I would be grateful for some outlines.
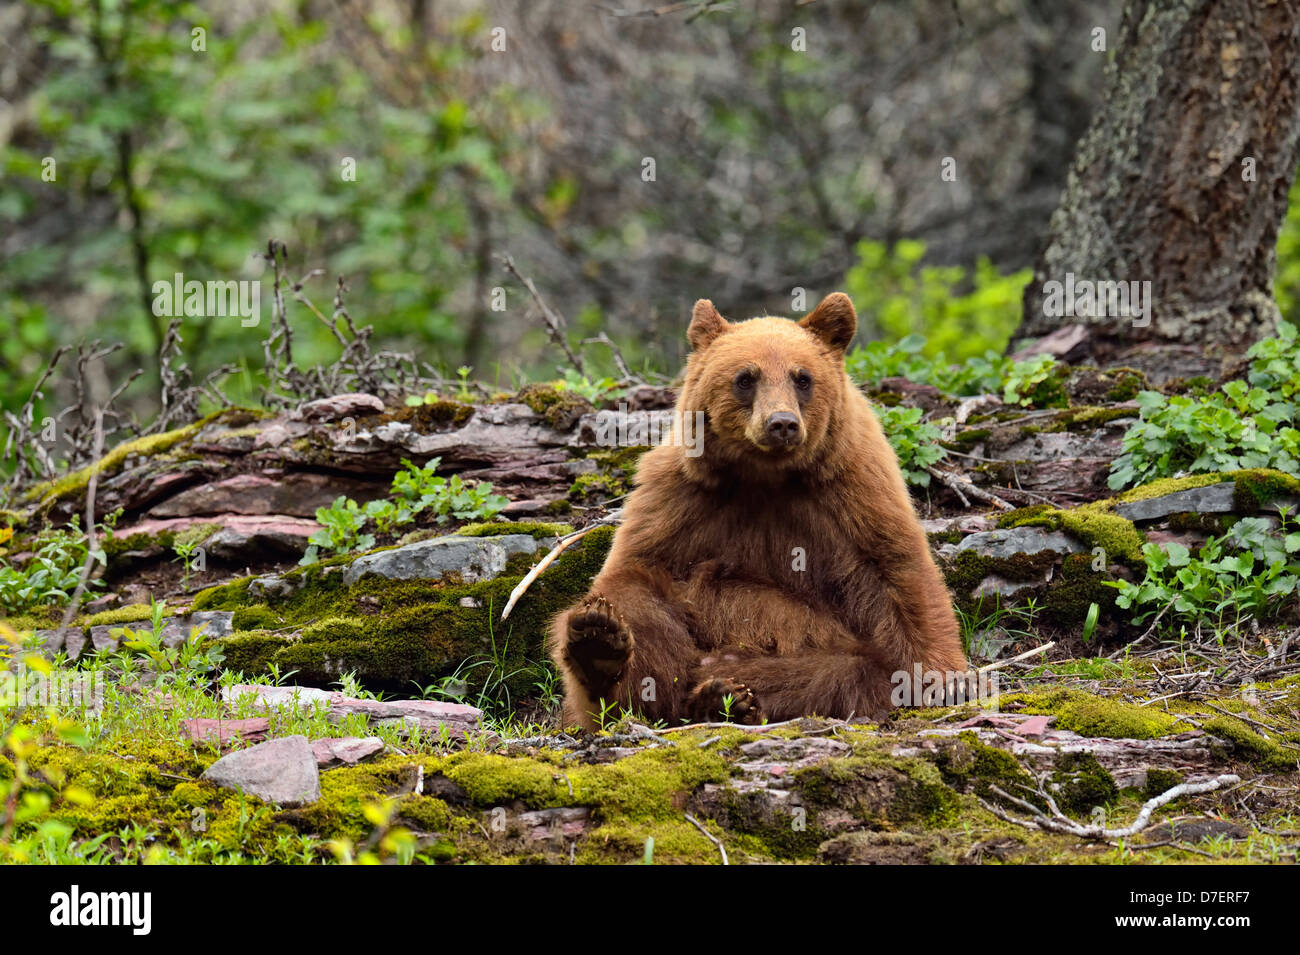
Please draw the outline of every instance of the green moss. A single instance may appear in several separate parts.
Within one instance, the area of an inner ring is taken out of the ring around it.
[[[1050,505],[1044,504],[1039,504],[1008,511],[1000,516],[996,526],[1001,529],[1006,529],[1024,526],[1043,526],[1055,529],[1060,525],[1054,516],[1061,512]]]
[[[559,400],[560,392],[553,384],[543,383],[531,383],[524,386],[514,397],[515,401],[525,404],[535,413],[540,415]]]
[[[1058,756],[1049,784],[1055,800],[1063,811],[1079,815],[1087,815],[1094,807],[1111,805],[1118,796],[1118,789],[1113,778],[1101,765],[1092,753],[1067,753]]]
[[[554,384],[534,383],[524,386],[516,396],[516,400],[525,404],[536,413],[542,416],[550,427],[563,431],[570,430],[580,416],[593,410],[592,404],[576,393],[558,388]]]
[[[1148,768],[1146,774],[1146,783],[1142,793],[1145,799],[1153,798],[1180,784],[1184,781],[1183,775],[1177,771],[1158,768]]]
[[[930,761],[906,757],[856,756],[832,760],[796,772],[793,782],[809,806],[819,809],[836,808],[845,810],[875,827],[890,828],[911,823],[933,826],[945,824],[955,817],[960,803],[955,793],[945,784],[938,768]]]
[[[255,630],[251,632],[235,632],[224,637],[212,640],[204,644],[204,649],[217,644],[224,655],[223,670],[252,677],[267,673],[281,651],[292,645],[292,641],[284,636]]]
[[[344,767],[323,772],[320,777],[321,799],[311,805],[281,812],[276,818],[299,831],[358,841],[365,838],[375,827],[366,817],[366,807],[389,798],[399,799],[396,809],[398,816],[404,814],[410,799],[412,811],[422,816],[430,813],[436,800],[409,795],[413,790],[417,774],[416,762],[409,757],[394,755],[379,758],[355,767]]]
[[[226,641],[240,641],[226,651],[226,666],[252,676],[272,661],[283,670],[299,670],[298,680],[327,684],[349,669],[371,688],[408,692],[412,679],[424,685],[471,660],[494,662],[468,669],[472,688],[496,673],[508,674],[507,687],[514,696],[532,691],[550,617],[584,593],[603,562],[613,537],[613,528],[597,528],[563,553],[531,586],[504,624],[499,621],[500,610],[537,555],[517,555],[507,563],[506,574],[493,580],[473,583],[390,580],[369,576],[348,588],[337,569],[314,564],[282,575],[296,588],[289,595],[268,597],[264,603],[248,599],[249,578],[204,591],[195,598],[194,609],[223,610],[256,607],[251,619],[262,624],[274,613],[276,629],[303,628],[302,640],[243,635],[212,641],[226,649]]]
[[[1142,549],[1146,539],[1130,520],[1090,505],[1082,506],[1060,512],[1060,523],[1063,530],[1090,548],[1102,548],[1108,561],[1117,559],[1135,566],[1142,561]]]
[[[495,754],[459,753],[448,759],[442,772],[464,791],[470,802],[481,807],[505,806],[519,800],[531,809],[552,808],[569,804],[568,788],[558,767],[530,759],[517,759]]]
[[[589,503],[603,499],[622,496],[628,492],[629,488],[626,480],[604,473],[580,474],[569,489],[568,496],[572,501]]]
[[[1112,388],[1106,393],[1105,398],[1108,402],[1116,403],[1130,401],[1136,398],[1139,392],[1146,387],[1146,377],[1142,372],[1128,368],[1110,369],[1106,374],[1116,380]]]
[[[970,428],[960,432],[949,442],[943,442],[944,446],[952,450],[967,451],[972,447],[986,440],[991,434],[990,429],[982,428]]]
[[[1008,581],[1031,587],[1041,585],[1049,569],[1055,566],[1058,557],[1054,552],[1046,551],[1035,554],[1018,553],[1004,559],[979,554],[971,549],[957,554],[944,568],[945,579],[959,608],[966,612],[978,613],[985,603],[993,603],[1006,599],[994,596],[977,598],[970,596],[984,579],[991,575],[996,575]]]
[[[86,627],[131,623],[148,620],[152,618],[152,608],[146,604],[132,604],[123,607],[102,611],[86,617],[77,623]]]
[[[1066,430],[1073,432],[1089,431],[1099,427],[1113,420],[1136,417],[1137,412],[1131,408],[1120,408],[1100,406],[1086,406],[1064,412],[1061,418],[1065,425]]]
[[[1148,739],[1161,737],[1179,730],[1178,719],[1152,707],[1143,707],[1070,689],[1058,689],[1053,691],[1003,695],[1002,702],[1004,706],[1023,702],[1021,712],[1033,714],[1054,714],[1057,718],[1055,724],[1058,729],[1073,731],[1082,736],[1124,739]]]
[[[476,523],[465,525],[455,531],[456,536],[471,537],[500,536],[510,534],[523,534],[532,536],[539,540],[546,540],[572,533],[575,529],[569,524],[549,522],[505,521],[489,523]]]
[[[961,530],[949,530],[951,531],[932,532],[927,534],[927,538],[932,546],[937,547],[946,544],[959,544],[966,536]]]
[[[1040,622],[1066,629],[1081,630],[1091,605],[1096,602],[1102,615],[1107,616],[1114,612],[1118,591],[1104,582],[1110,577],[1092,569],[1093,557],[1085,554],[1071,554],[1063,557],[1061,573],[1052,583],[1043,598],[1039,618]]]
[[[1045,505],[1036,505],[1007,512],[999,518],[998,527],[1003,528],[1026,526],[1038,526],[1065,532],[1090,549],[1101,547],[1105,553],[1107,561],[1118,559],[1133,566],[1141,563],[1145,537],[1130,520],[1109,512],[1108,505],[1087,504],[1064,510]]]
[[[22,499],[25,503],[38,502],[38,507],[45,508],[65,497],[83,490],[92,474],[105,474],[115,472],[130,456],[151,457],[165,452],[193,436],[210,423],[249,415],[249,409],[225,409],[208,415],[192,424],[160,434],[143,436],[117,446],[98,461],[58,479],[37,484],[26,492]]]
[[[1207,734],[1224,740],[1230,744],[1234,753],[1262,769],[1273,771],[1294,771],[1300,759],[1300,748],[1288,748],[1263,737],[1242,720],[1225,716],[1217,716],[1203,723],[1202,727]]]
[[[281,617],[262,603],[237,607],[233,612],[232,623],[233,628],[238,631],[259,630],[275,630],[284,625]]]
[[[328,640],[352,640],[365,639],[371,628],[368,621],[357,617],[328,617],[305,626],[301,632],[301,639],[305,642]]]
[[[224,610],[236,611],[243,607],[255,602],[251,600],[248,591],[249,586],[255,578],[250,576],[230,583],[207,588],[196,594],[191,606],[193,611]]]
[[[436,424],[460,427],[464,425],[474,413],[475,409],[473,405],[447,398],[439,398],[432,402],[426,402],[414,409],[417,417]]]
[[[1156,498],[1180,491],[1204,487],[1224,481],[1225,476],[1217,472],[1194,475],[1177,478],[1163,478],[1154,480],[1127,491],[1112,499],[1111,502],[1126,503]]]
[[[1250,469],[1230,473],[1234,483],[1234,504],[1238,511],[1248,513],[1266,506],[1281,497],[1300,497],[1300,479],[1277,470],[1269,469]]]
[[[653,860],[655,864],[678,865],[721,865],[721,857],[717,847],[692,825],[684,820],[644,822],[620,821],[600,825],[582,845],[574,860],[581,864],[598,864],[614,862],[633,863],[643,859],[647,840],[653,838]],[[733,862],[738,861],[735,845],[727,848]]]
[[[935,754],[935,763],[947,784],[962,792],[972,792],[986,799],[997,799],[991,788],[997,785],[1002,791],[1019,795],[1026,787],[1033,788],[1033,780],[1010,753],[984,743],[972,732],[964,732],[954,739],[943,742]]]
[[[156,533],[136,533],[123,537],[116,535],[103,539],[102,546],[110,564],[129,553],[147,553],[160,549],[165,552],[171,551],[175,538],[174,531],[164,530]]]

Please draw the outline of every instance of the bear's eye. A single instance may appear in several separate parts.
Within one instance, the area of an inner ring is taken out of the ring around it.
[[[743,397],[748,397],[748,393],[752,392],[756,383],[756,375],[751,371],[747,370],[743,370],[735,376],[733,383],[737,395]]]
[[[794,383],[800,392],[808,392],[811,388],[813,384],[812,377],[805,371],[800,371],[793,374]]]

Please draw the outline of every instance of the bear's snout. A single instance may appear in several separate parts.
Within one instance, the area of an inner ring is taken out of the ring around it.
[[[782,411],[771,414],[766,420],[764,434],[766,444],[775,447],[792,447],[802,442],[802,424],[798,416],[790,412]]]

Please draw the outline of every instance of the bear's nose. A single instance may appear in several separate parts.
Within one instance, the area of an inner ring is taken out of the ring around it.
[[[769,440],[775,444],[786,445],[793,444],[798,439],[800,427],[799,419],[795,414],[788,412],[776,412],[769,417],[766,424],[766,429]]]

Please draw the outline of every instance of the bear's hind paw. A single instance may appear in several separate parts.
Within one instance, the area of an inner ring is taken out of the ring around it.
[[[757,725],[763,722],[764,716],[758,700],[753,691],[746,685],[730,678],[711,678],[703,681],[694,687],[690,693],[687,702],[692,718],[704,721],[722,721],[745,725]]]

